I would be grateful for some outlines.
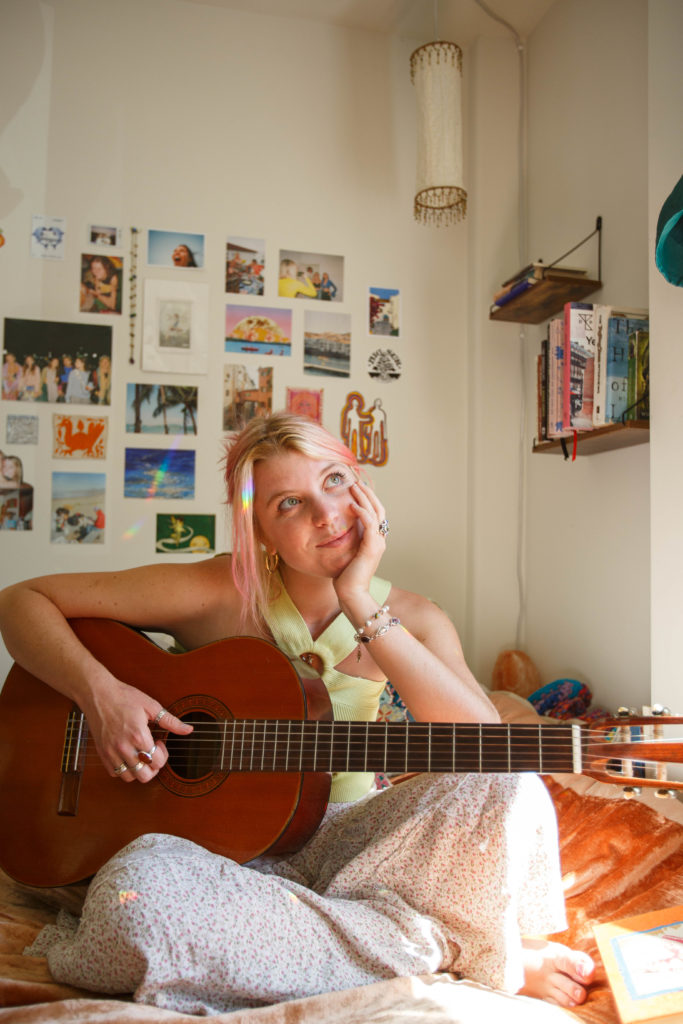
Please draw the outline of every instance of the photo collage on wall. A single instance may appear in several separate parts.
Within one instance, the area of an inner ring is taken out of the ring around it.
[[[74,284],[80,322],[11,318],[4,319],[2,401],[17,405],[6,413],[5,443],[0,451],[0,530],[33,530],[36,447],[49,445],[51,459],[64,464],[50,476],[50,538],[53,543],[98,544],[106,543],[107,460],[112,383],[112,330],[125,312],[130,322],[131,364],[138,364],[146,379],[117,385],[117,394],[125,393],[125,431],[137,439],[124,449],[123,497],[184,503],[156,516],[155,552],[164,554],[213,552],[215,548],[215,516],[181,511],[195,496],[196,453],[190,446],[200,431],[200,388],[194,379],[209,372],[209,286],[203,278],[208,250],[204,233],[131,228],[129,254],[123,252],[127,233],[118,225],[89,223],[80,247],[79,278]],[[225,294],[223,330],[222,421],[213,428],[228,433],[273,410],[274,379],[281,359],[298,360],[301,386],[285,386],[284,407],[323,424],[325,389],[310,378],[359,380],[359,364],[352,356],[352,321],[343,255],[283,248],[272,258],[264,238],[227,234],[225,242]],[[403,366],[394,346],[402,338],[399,288],[367,287],[367,322],[354,333],[365,337],[367,381],[386,385],[401,378]],[[349,389],[340,407],[337,431],[360,461],[385,466],[390,452],[384,397]],[[33,217],[30,254],[38,260],[64,260],[67,232],[65,218]],[[47,402],[55,411],[41,426],[29,403],[37,409]],[[138,281],[138,243],[144,260],[144,279]],[[142,300],[142,314],[136,324],[138,294]]]

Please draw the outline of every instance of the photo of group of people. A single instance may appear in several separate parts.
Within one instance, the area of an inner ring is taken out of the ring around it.
[[[59,471],[52,473],[52,514],[51,543],[75,543],[100,544],[104,542],[105,530],[105,484],[106,478],[104,473]]]
[[[343,284],[344,260],[342,256],[286,250],[280,250],[279,263],[278,295],[287,298],[307,298],[320,300],[341,302],[343,298]]]
[[[4,342],[2,376],[2,399],[11,401],[109,405],[111,400],[111,328],[106,326],[6,318],[4,322]]]
[[[264,240],[236,237],[228,240],[226,247],[226,271],[225,292],[230,293],[256,295],[264,295],[265,245]]]

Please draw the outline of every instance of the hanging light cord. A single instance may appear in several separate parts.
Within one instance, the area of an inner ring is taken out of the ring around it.
[[[526,609],[525,559],[527,475],[527,459],[526,428],[528,401],[527,390],[526,332],[524,325],[519,325],[520,355],[521,395],[519,448],[519,478],[516,568],[518,595],[518,613],[515,637],[516,646],[521,648],[524,634]],[[526,51],[524,43],[516,29],[487,5],[483,0],[475,0],[478,6],[490,17],[505,27],[515,39],[519,62],[518,171],[518,266],[524,266],[527,258],[527,173],[526,150]]]

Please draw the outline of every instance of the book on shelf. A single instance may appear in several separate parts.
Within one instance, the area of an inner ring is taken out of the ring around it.
[[[548,267],[541,261],[527,265],[511,277],[504,281],[501,287],[493,296],[490,313],[493,313],[544,279],[546,272],[551,271],[554,276],[563,276],[573,279],[586,276],[586,271],[578,268],[560,267]]]
[[[537,368],[537,437],[539,441],[555,439],[625,421],[649,419],[649,323],[647,311],[619,309],[610,305],[574,302],[565,304],[562,315],[549,321],[547,338],[543,340]]]
[[[503,288],[523,278],[533,277],[538,280],[542,280],[546,271],[550,270],[555,274],[571,277],[577,277],[586,276],[586,270],[584,269],[561,266],[546,265],[542,260],[530,263],[502,283]]]
[[[622,422],[622,418],[628,407],[628,389],[629,335],[638,330],[649,330],[649,322],[646,313],[639,314],[627,311],[613,309],[608,320],[608,327],[605,378],[605,423]]]
[[[596,303],[594,307],[594,325],[596,341],[594,372],[594,388],[593,421],[594,427],[605,426],[606,396],[607,340],[608,330],[608,323],[612,308],[608,305]]]
[[[681,1024],[683,1020],[683,904],[674,907],[629,917],[593,926],[595,937],[622,1024]]]
[[[596,347],[593,303],[569,302],[564,305],[563,323],[564,327],[564,350],[563,429],[568,430],[591,430],[593,426],[594,382],[594,370]]]
[[[649,419],[649,330],[638,329],[629,333],[629,349],[626,420]]]
[[[547,440],[548,409],[548,338],[543,338],[541,345],[541,351],[538,357],[537,370],[537,390],[538,394],[537,407],[537,441]]]
[[[549,324],[548,353],[548,395],[547,438],[551,439],[569,435],[572,431],[565,431],[563,425],[564,356],[564,320],[558,317],[551,320]]]
[[[493,303],[491,307],[491,312],[494,312],[539,282],[534,278],[524,278],[520,280],[496,293],[493,298]]]

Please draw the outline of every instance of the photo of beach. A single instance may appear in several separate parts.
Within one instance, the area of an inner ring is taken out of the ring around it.
[[[103,543],[105,538],[105,473],[52,472],[51,519],[51,543]]]

